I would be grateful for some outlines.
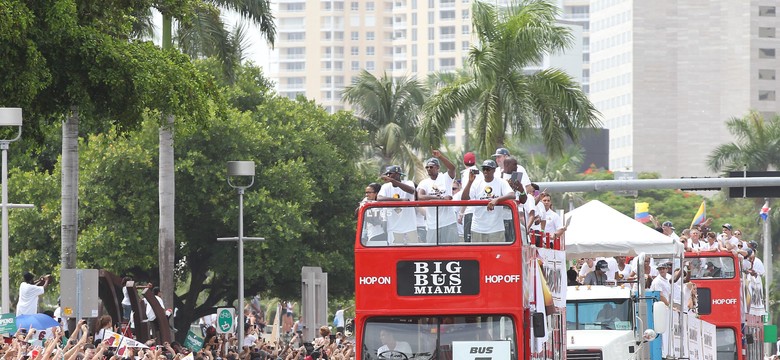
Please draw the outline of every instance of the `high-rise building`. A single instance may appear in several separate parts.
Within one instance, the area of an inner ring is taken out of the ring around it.
[[[393,77],[412,76],[425,83],[427,75],[437,71],[453,71],[462,67],[473,39],[471,14],[472,0],[352,0],[275,0],[273,6],[278,35],[272,57],[269,75],[276,82],[277,90],[281,95],[293,98],[300,94],[314,99],[331,112],[347,108],[341,100],[342,90],[354,81],[363,69],[379,77],[385,72]],[[563,54],[554,54],[545,58],[543,63],[530,67],[527,71],[553,66],[563,68],[578,80],[587,76],[582,69],[582,16],[572,14],[571,19],[560,22],[573,30],[575,47]],[[465,136],[463,121],[457,120],[447,134],[447,143],[461,149]],[[509,0],[487,0],[503,6]],[[587,3],[588,0],[565,0],[564,2]],[[583,25],[587,26],[587,16]]]
[[[665,177],[713,175],[706,167],[707,156],[718,145],[733,141],[724,121],[732,117],[741,117],[754,108],[770,117],[778,112],[776,73],[778,69],[776,29],[778,25],[776,1],[763,0],[710,2],[706,1],[661,1],[593,0],[590,5],[590,96],[597,109],[602,112],[605,125],[610,131],[610,169],[658,172]]]

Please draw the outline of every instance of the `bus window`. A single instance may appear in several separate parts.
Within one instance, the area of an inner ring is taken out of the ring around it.
[[[732,257],[703,257],[701,258],[694,258],[690,259],[691,265],[691,279],[714,279],[733,278],[736,274],[734,261]]]
[[[509,206],[501,205],[490,211],[486,210],[486,205],[384,207],[383,207],[379,206],[365,208],[362,219],[361,230],[361,243],[367,247],[390,246],[412,246],[510,244],[516,241],[515,226],[516,220]],[[417,220],[413,223],[398,221],[399,216],[410,212]],[[526,231],[520,221],[521,239],[525,239]]]
[[[515,327],[511,317],[498,315],[489,316],[453,316],[443,317],[439,316],[429,317],[392,317],[372,318],[367,320],[363,336],[364,350],[362,360],[393,359],[409,360],[413,359],[428,360],[445,360],[452,359],[453,348],[465,344],[479,348],[480,343],[486,346],[494,345],[498,342],[504,342],[508,343],[509,355],[505,358],[517,360],[516,351]]]
[[[567,330],[629,330],[633,329],[633,323],[632,310],[628,299],[608,299],[610,300],[590,301],[567,301],[567,309],[566,313],[567,321]]]
[[[717,328],[716,331],[717,356],[717,360],[737,360],[737,349],[735,339],[735,333],[733,329],[729,328]]]

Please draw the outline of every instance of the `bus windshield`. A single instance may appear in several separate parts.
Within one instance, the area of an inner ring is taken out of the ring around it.
[[[602,300],[573,301],[571,300],[567,301],[567,308],[566,312],[567,322],[567,330],[633,330],[633,321],[632,310],[628,299],[600,299]]]
[[[511,317],[503,315],[485,315],[483,316],[421,316],[399,317],[374,317],[367,320],[364,330],[363,360],[383,359],[420,360],[451,359],[453,353],[471,352],[477,353],[490,351],[487,355],[498,356],[503,359],[517,359],[514,323]]]
[[[493,210],[488,211],[486,205],[452,205],[404,207],[396,203],[392,207],[380,202],[364,209],[361,227],[361,244],[368,247],[418,245],[429,246],[442,245],[495,244],[512,244],[515,240],[515,229],[511,207],[503,205],[496,206]],[[524,235],[524,228],[521,222],[520,228]]]
[[[715,257],[687,258],[686,262],[690,261],[691,279],[716,279],[733,278],[735,275],[735,263],[733,258],[729,256],[717,256]]]

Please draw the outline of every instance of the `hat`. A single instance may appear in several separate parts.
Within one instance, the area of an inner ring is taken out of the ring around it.
[[[757,249],[757,245],[758,245],[756,241],[750,241],[748,244],[751,249]]]
[[[609,266],[608,267],[608,263],[604,260],[599,260],[596,264],[596,269],[601,270],[607,270]]]
[[[468,166],[472,166],[475,165],[476,160],[475,158],[475,154],[472,152],[467,152],[463,157],[463,161],[464,165]]]
[[[436,158],[431,158],[426,161],[426,165],[430,165],[432,164],[438,167],[440,167],[440,163],[438,159]]]
[[[728,223],[726,223],[722,225],[722,227],[728,229],[728,230],[732,230],[732,225]]]
[[[668,268],[666,269],[670,268],[670,264],[666,263],[660,263],[655,267],[658,268]]]
[[[493,160],[484,160],[481,166],[484,167],[489,167],[494,169],[498,167],[495,161]]]
[[[673,228],[673,223],[670,221],[666,221],[662,223],[662,226],[670,227],[673,230],[675,230],[674,226]]]
[[[502,155],[505,156],[509,156],[510,154],[509,150],[505,148],[497,148],[496,151],[496,153],[491,156],[494,157]]]
[[[406,175],[401,171],[401,167],[397,165],[389,165],[391,166],[387,166],[386,169],[384,173],[385,175],[393,173],[398,173],[401,175]]]

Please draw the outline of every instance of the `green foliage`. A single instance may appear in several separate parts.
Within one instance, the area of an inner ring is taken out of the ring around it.
[[[728,129],[734,138],[734,142],[720,145],[714,149],[707,159],[708,166],[712,171],[717,172],[747,168],[747,170],[766,170],[770,168],[780,168],[780,116],[775,116],[770,119],[764,119],[758,111],[751,111],[742,118],[731,118],[726,123]]]

